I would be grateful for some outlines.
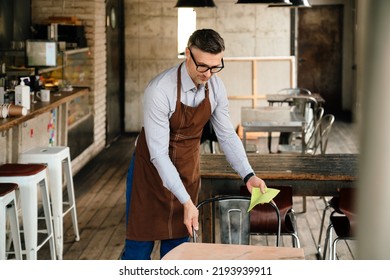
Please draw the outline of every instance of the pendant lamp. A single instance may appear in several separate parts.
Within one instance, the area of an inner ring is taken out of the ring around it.
[[[239,0],[235,3],[238,4],[265,4],[282,5],[292,5],[292,3],[288,0]]]
[[[293,5],[280,5],[270,4],[269,7],[283,7],[300,8],[310,8],[311,6],[311,4],[307,1],[309,0],[290,0],[292,4]]]
[[[175,8],[201,8],[212,7],[216,7],[213,0],[178,0],[176,6],[175,4]]]

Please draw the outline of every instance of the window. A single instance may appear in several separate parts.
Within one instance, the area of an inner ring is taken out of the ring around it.
[[[196,11],[192,8],[178,8],[178,56],[179,58],[184,56],[185,48],[186,48],[189,36],[196,30]]]

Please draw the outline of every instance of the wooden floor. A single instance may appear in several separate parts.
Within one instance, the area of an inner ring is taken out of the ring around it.
[[[77,203],[78,221],[81,241],[75,242],[70,215],[66,215],[64,219],[64,260],[114,260],[119,259],[123,248],[125,237],[125,186],[127,171],[134,147],[135,135],[128,135],[121,137],[109,147],[103,151],[74,176],[75,194]],[[297,196],[294,200],[294,208],[297,214],[299,236],[301,245],[305,252],[305,258],[309,260],[317,260],[316,249],[322,212],[324,208],[324,203],[320,197],[307,197],[307,213],[299,213],[302,209],[302,198]],[[327,153],[358,153],[358,140],[356,126],[347,122],[336,121],[329,140]],[[340,242],[338,259],[354,259],[354,245],[352,241],[348,243]],[[38,253],[39,259],[49,259],[49,247],[45,245]],[[289,241],[285,239],[287,247]],[[254,243],[259,242],[254,239]]]

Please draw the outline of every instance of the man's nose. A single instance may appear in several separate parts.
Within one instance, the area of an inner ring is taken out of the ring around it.
[[[203,73],[205,76],[210,77],[212,76],[211,69],[208,69],[207,71]]]

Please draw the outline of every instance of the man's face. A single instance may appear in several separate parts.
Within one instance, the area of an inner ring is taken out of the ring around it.
[[[191,51],[189,48],[186,48],[186,65],[189,75],[197,87],[201,84],[204,84],[210,79],[213,74],[210,69],[203,73],[197,70],[200,70],[198,69],[214,68],[213,71],[218,69],[217,67],[221,67],[223,64],[222,60],[223,56],[223,52],[217,54],[213,54],[201,51],[201,50],[195,47],[191,47]],[[192,57],[191,55],[192,52]]]

